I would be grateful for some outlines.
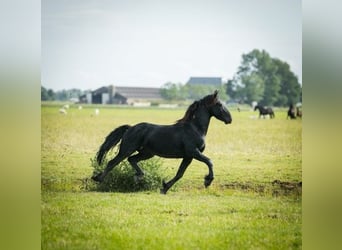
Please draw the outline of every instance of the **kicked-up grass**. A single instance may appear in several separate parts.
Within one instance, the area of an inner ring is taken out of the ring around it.
[[[207,134],[205,155],[211,158],[214,164],[215,180],[207,190],[203,185],[203,177],[209,172],[203,163],[193,161],[180,181],[165,195],[160,195],[158,189],[150,191],[125,193],[92,192],[82,189],[83,180],[91,176],[92,170],[91,161],[107,134],[121,124],[133,124],[144,121],[161,124],[170,124],[184,115],[185,109],[162,109],[152,108],[140,109],[112,107],[101,108],[98,117],[94,113],[95,106],[87,106],[80,110],[75,106],[71,106],[66,116],[58,113],[59,106],[42,104],[41,170],[42,192],[41,212],[42,218],[41,241],[42,249],[301,249],[301,135],[302,129],[301,120],[286,120],[286,110],[275,110],[276,119],[255,119],[258,113],[251,111],[238,112],[230,109],[234,122],[230,125],[226,125],[213,118]],[[162,163],[161,169],[166,179],[173,178],[181,161],[174,159],[160,159]]]

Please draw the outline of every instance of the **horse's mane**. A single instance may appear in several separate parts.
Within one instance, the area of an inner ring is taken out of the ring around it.
[[[184,115],[183,118],[180,119],[175,122],[177,123],[184,123],[189,121],[193,119],[194,114],[198,108],[199,106],[199,101],[196,101],[194,102],[189,106]]]
[[[197,110],[200,106],[209,106],[214,104],[218,101],[216,97],[217,96],[213,97],[213,95],[209,95],[197,101],[194,101],[187,109],[183,117],[175,122],[178,124],[179,123],[183,123],[191,121],[194,117],[194,115]]]
[[[260,105],[256,105],[255,108],[261,110],[267,110],[271,108],[266,106]]]

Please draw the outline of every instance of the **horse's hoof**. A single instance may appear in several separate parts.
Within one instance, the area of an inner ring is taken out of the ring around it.
[[[160,190],[161,195],[162,194],[166,194],[169,188],[168,187],[164,180],[163,179],[162,184],[163,188],[161,189]]]
[[[206,188],[211,185],[211,184],[214,179],[213,177],[206,176],[204,179],[204,184],[205,188]]]
[[[102,182],[103,180],[103,178],[101,178],[101,174],[97,174],[99,175],[93,176],[92,175],[91,179],[97,182]]]

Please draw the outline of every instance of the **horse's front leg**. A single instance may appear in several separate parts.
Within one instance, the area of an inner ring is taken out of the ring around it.
[[[163,180],[163,188],[159,191],[163,194],[166,194],[169,189],[183,176],[185,171],[190,164],[192,160],[192,158],[184,158],[181,163],[179,168],[174,178],[170,180],[170,181],[166,183]]]
[[[214,178],[213,167],[213,165],[210,159],[204,155],[197,149],[196,150],[193,156],[195,159],[205,163],[208,167],[209,173],[204,179],[204,184],[206,188],[211,184]]]

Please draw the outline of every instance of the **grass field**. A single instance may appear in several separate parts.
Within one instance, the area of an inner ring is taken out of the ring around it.
[[[302,177],[301,162],[302,125],[301,120],[286,120],[286,110],[275,110],[276,119],[254,119],[258,112],[248,111],[238,112],[232,109],[233,124],[227,125],[212,118],[206,141],[205,155],[211,158],[214,164],[215,180],[207,190],[203,185],[203,177],[209,172],[203,163],[193,161],[182,179],[165,195],[160,195],[158,189],[150,191],[131,193],[112,193],[90,192],[82,189],[82,181],[92,175],[91,161],[106,135],[116,127],[123,124],[133,124],[143,121],[161,124],[170,124],[184,115],[185,109],[131,108],[107,107],[101,108],[98,116],[94,115],[95,106],[87,106],[80,110],[75,106],[71,106],[66,116],[58,113],[59,106],[43,104],[41,111],[41,243],[42,249],[301,249],[302,223],[301,188],[298,184]],[[174,159],[161,159],[163,172],[169,179],[176,173],[180,160]]]

